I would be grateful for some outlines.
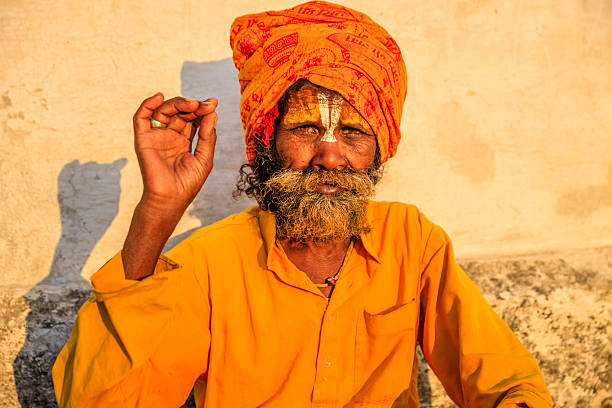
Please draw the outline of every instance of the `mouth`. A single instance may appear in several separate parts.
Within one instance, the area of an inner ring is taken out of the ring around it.
[[[316,192],[323,194],[336,194],[340,193],[343,189],[340,187],[335,185],[327,184],[318,184],[316,188]]]

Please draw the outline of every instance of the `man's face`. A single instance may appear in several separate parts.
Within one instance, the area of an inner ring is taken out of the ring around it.
[[[288,91],[275,134],[275,144],[283,166],[265,184],[265,191],[275,209],[277,225],[277,237],[298,240],[328,241],[353,237],[370,230],[364,217],[367,200],[374,194],[374,186],[380,174],[374,167],[376,152],[376,139],[369,125],[357,111],[337,93],[306,84],[297,89]]]
[[[363,170],[373,165],[376,149],[376,139],[374,133],[368,123],[353,106],[337,93],[323,88],[318,88],[306,83],[298,89],[288,91],[275,134],[276,148],[284,161],[285,169],[302,169],[311,167],[315,170],[341,170],[347,168]]]

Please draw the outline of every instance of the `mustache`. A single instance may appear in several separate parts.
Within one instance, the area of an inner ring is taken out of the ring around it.
[[[366,199],[372,196],[376,182],[378,181],[378,170],[373,169],[361,170],[356,170],[351,168],[347,168],[339,170],[318,170],[311,167],[308,168],[295,170],[285,169],[276,171],[268,181],[264,184],[264,191],[284,194],[291,193],[315,193],[319,185],[330,185],[340,188],[341,192],[335,195],[344,195],[349,194],[354,197]]]

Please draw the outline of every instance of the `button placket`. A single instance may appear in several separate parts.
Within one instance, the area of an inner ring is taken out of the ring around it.
[[[313,397],[314,402],[331,402],[337,399],[336,390],[337,386],[336,381],[337,377],[336,368],[336,348],[338,344],[337,339],[337,328],[334,321],[335,316],[335,312],[330,313],[328,309],[322,323],[319,352]]]

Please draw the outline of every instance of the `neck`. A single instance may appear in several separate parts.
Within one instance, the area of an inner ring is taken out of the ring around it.
[[[308,258],[322,262],[328,262],[336,260],[339,256],[343,257],[350,243],[350,238],[328,241],[324,242],[313,240],[297,240],[289,238],[279,238],[278,241],[288,255],[291,254],[299,254]]]

